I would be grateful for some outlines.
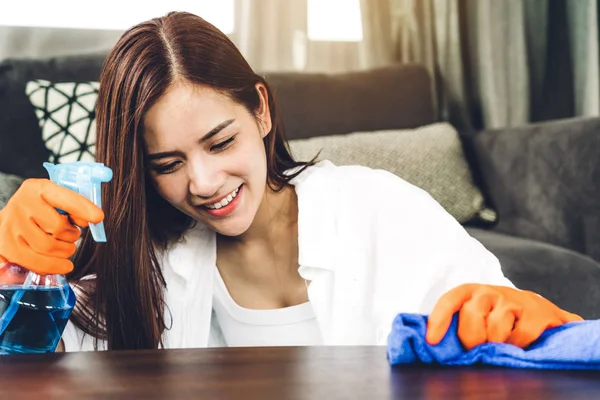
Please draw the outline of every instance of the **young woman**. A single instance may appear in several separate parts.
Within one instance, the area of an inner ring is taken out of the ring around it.
[[[104,213],[85,199],[46,180],[27,180],[0,214],[0,258],[45,273],[71,272],[69,278],[75,286],[79,301],[63,337],[65,350],[170,348],[179,347],[275,345],[337,345],[384,344],[397,312],[429,313],[428,341],[435,344],[444,336],[453,314],[459,313],[459,336],[467,348],[488,341],[500,341],[525,346],[537,338],[545,328],[580,319],[533,293],[517,290],[503,275],[497,259],[475,240],[426,193],[388,172],[356,166],[339,168],[328,162],[296,162],[288,151],[274,96],[267,82],[254,72],[230,40],[208,22],[188,13],[175,13],[135,26],[124,34],[108,56],[101,75],[97,111],[97,160],[113,169],[114,179],[103,188]],[[86,231],[72,264],[68,257],[73,255],[81,226],[104,219],[108,243],[97,244]],[[71,217],[59,215],[54,208],[66,210]]]

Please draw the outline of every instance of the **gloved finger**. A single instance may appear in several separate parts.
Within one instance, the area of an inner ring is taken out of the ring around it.
[[[86,219],[79,218],[75,216],[71,215],[69,215],[70,218],[73,224],[82,228],[88,227],[89,223]]]
[[[458,327],[457,332],[459,339],[465,348],[469,350],[478,345],[487,342],[487,318],[493,307],[495,296],[491,292],[487,292],[480,294],[476,294],[468,301],[464,304],[459,313]]]
[[[558,318],[552,322],[548,322],[545,319],[543,323],[532,314],[530,315],[524,314],[521,318],[516,321],[515,326],[510,336],[506,341],[506,343],[512,344],[521,348],[525,348],[538,339],[541,334],[549,327],[557,326],[561,324]]]
[[[29,270],[42,275],[51,274],[66,274],[72,271],[74,267],[72,262],[66,258],[55,257],[47,256],[37,253],[30,248],[26,242],[22,242],[22,247],[19,256],[20,260],[15,262],[22,265],[27,265]]]
[[[69,225],[63,230],[56,232],[52,235],[55,239],[65,242],[71,243],[75,243],[81,236],[81,230],[69,223]],[[68,218],[66,215],[62,217]]]
[[[48,180],[42,185],[41,192],[41,196],[47,203],[53,207],[61,209],[70,215],[74,222],[79,226],[85,227],[89,222],[94,223],[100,223],[104,218],[104,214],[102,210],[92,202],[83,196],[69,189],[63,187]]]
[[[566,323],[571,322],[577,322],[585,320],[580,316],[576,314],[560,309],[560,313],[559,318],[560,318],[562,322]]]
[[[507,300],[504,298],[500,298],[490,313],[487,318],[487,340],[490,342],[494,342],[503,343],[507,341],[513,330],[515,322],[520,316],[522,312],[521,308],[516,304]]]
[[[52,235],[58,234],[63,231],[71,231],[75,228],[69,219],[69,216],[61,214],[53,207],[46,203],[42,203],[38,204],[34,214],[32,211],[30,218],[41,229],[45,232]]]
[[[26,227],[24,231],[21,234],[20,239],[31,249],[36,253],[52,257],[69,258],[76,252],[76,246],[74,242],[68,242],[57,240],[51,235],[45,232],[40,228],[32,224],[32,225]]]
[[[68,215],[59,214],[59,218],[63,221],[63,223],[58,230],[52,233],[52,236],[56,239],[64,242],[75,243],[81,236],[81,229],[76,226],[76,225]]]
[[[450,290],[440,297],[430,315],[427,324],[426,341],[431,345],[435,345],[439,343],[446,334],[451,323],[453,315],[460,310],[463,305],[471,296],[476,285],[472,284],[464,284]]]

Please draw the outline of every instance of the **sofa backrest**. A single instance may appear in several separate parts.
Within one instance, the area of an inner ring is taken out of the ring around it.
[[[311,73],[270,73],[264,74],[274,90],[286,130],[288,139],[377,130],[411,128],[435,122],[430,79],[424,67],[413,65],[395,65],[373,70],[331,75]],[[0,63],[0,172],[15,174],[26,178],[47,176],[41,162],[48,160],[49,152],[45,147],[34,111],[25,93],[26,83],[31,80],[43,79],[55,82],[75,82],[98,81],[105,54],[76,55],[46,59],[10,59]]]

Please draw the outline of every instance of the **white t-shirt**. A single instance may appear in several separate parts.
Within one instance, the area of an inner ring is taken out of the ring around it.
[[[215,282],[213,302],[214,315],[222,333],[226,345],[231,347],[250,346],[309,346],[322,344],[322,339],[314,310],[310,301],[302,304],[278,309],[261,310],[249,309],[239,306],[231,296],[217,268],[215,272]]]
[[[497,258],[466,232],[462,226],[427,193],[389,172],[356,166],[339,167],[325,161],[312,166],[292,180],[298,199],[299,274],[310,283],[308,294],[324,345],[384,345],[395,317],[399,312],[429,314],[438,298],[447,291],[463,283],[476,283],[513,286],[503,275]],[[185,234],[183,240],[172,245],[159,259],[167,285],[165,300],[170,313],[166,313],[167,325],[173,325],[163,336],[166,348],[188,348],[226,345],[221,328],[213,315],[213,299],[216,264],[216,234],[200,224]],[[91,339],[83,335],[69,323],[63,337],[67,351],[92,349]]]

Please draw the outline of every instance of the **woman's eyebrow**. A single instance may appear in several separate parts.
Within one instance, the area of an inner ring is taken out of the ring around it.
[[[235,121],[235,119],[231,119],[224,121],[219,124],[212,129],[200,139],[200,142],[204,142],[210,139]],[[180,156],[183,154],[179,151],[169,151],[165,152],[155,153],[147,155],[148,161],[151,161],[163,158],[175,156]]]
[[[231,124],[236,120],[234,119],[230,119],[223,122],[222,122],[211,130],[205,135],[204,135],[200,141],[204,142],[208,140],[216,135],[222,130]]]
[[[164,152],[149,154],[147,157],[149,162],[150,161],[156,160],[158,159],[170,157],[175,156],[182,156],[182,153],[179,151],[166,151],[168,152]]]

